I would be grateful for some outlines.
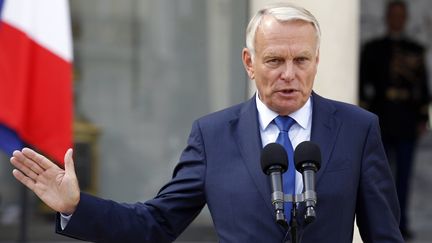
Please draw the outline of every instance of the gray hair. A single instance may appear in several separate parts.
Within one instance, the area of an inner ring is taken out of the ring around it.
[[[321,32],[318,21],[316,19],[309,11],[303,8],[290,3],[278,3],[270,5],[261,9],[260,9],[250,21],[247,27],[246,32],[246,46],[249,50],[253,60],[255,53],[255,38],[256,32],[264,16],[268,15],[272,16],[276,19],[281,22],[293,21],[294,20],[299,20],[311,23],[314,27],[316,31],[317,39],[317,52],[320,44]]]

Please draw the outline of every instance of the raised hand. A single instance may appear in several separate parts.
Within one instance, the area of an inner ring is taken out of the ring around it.
[[[67,150],[64,158],[65,168],[64,170],[48,159],[40,154],[28,148],[25,148],[20,151],[14,151],[10,161],[17,168],[12,171],[15,178],[31,190],[45,203],[54,210],[66,214],[73,214],[80,199],[80,191],[72,157],[72,149]]]

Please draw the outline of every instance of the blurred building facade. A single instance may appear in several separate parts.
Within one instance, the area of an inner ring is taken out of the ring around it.
[[[75,120],[90,125],[98,131],[96,146],[98,168],[92,175],[96,185],[95,192],[99,196],[123,202],[143,201],[154,196],[158,190],[169,178],[184,146],[193,120],[205,114],[245,100],[255,91],[252,84],[247,78],[241,62],[241,51],[244,45],[244,33],[250,14],[265,4],[277,1],[253,0],[126,0],[121,1],[109,0],[70,0],[74,38],[74,58]],[[307,0],[299,3],[313,12],[320,22],[323,34],[321,46],[321,55],[315,90],[324,96],[352,103],[357,103],[357,90],[358,46],[373,28],[374,13],[380,13],[373,0],[328,0],[324,2]],[[19,214],[19,186],[12,176],[7,157],[0,153],[0,243],[8,229],[18,232],[15,212]],[[37,224],[46,219],[38,211],[38,201],[30,195],[31,229],[39,229]],[[49,215],[48,232],[44,235],[30,235],[30,239],[44,240],[53,237],[52,219]],[[208,213],[205,209],[194,224],[206,226],[213,225]],[[364,22],[371,27],[364,28]]]

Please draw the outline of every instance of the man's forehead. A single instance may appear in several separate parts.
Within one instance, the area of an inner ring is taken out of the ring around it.
[[[314,54],[314,50],[310,49],[303,49],[305,48],[299,49],[293,48],[289,49],[289,53],[287,49],[286,49],[274,47],[270,47],[268,48],[263,50],[262,52],[262,56],[267,57],[279,57],[287,55],[291,56],[295,56],[312,57]]]

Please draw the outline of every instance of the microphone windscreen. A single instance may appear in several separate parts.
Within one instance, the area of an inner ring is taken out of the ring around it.
[[[321,162],[321,156],[320,149],[318,145],[310,141],[304,141],[297,146],[294,153],[294,159],[295,165],[297,170],[300,171],[302,170],[302,165],[307,162],[312,163],[316,166],[317,170],[319,170]]]
[[[288,165],[288,161],[287,154],[285,148],[281,145],[277,143],[269,143],[264,147],[262,152],[261,155],[261,166],[264,173],[268,174],[268,171],[270,167],[275,166],[280,166],[281,168],[281,172],[285,172],[287,169]]]

